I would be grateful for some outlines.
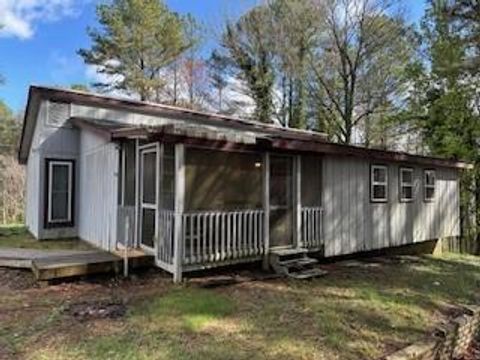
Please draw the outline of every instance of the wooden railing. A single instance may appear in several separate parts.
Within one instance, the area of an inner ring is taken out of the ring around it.
[[[301,243],[303,247],[308,248],[319,248],[323,243],[323,209],[320,207],[303,207],[301,211],[301,218],[302,222],[301,227]]]
[[[242,210],[244,211],[220,212],[192,212],[183,214],[182,219],[183,249],[183,263],[188,265],[221,262],[236,259],[258,256],[264,254],[264,238],[263,234],[264,222],[264,212],[261,210]]]
[[[157,253],[157,262],[158,262],[167,266],[173,265],[174,255],[174,229],[175,215],[174,211],[170,210],[160,209],[158,215],[158,230]]]

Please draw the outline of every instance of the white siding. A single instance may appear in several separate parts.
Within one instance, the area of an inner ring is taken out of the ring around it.
[[[107,250],[114,250],[116,241],[117,201],[118,151],[115,144],[107,141],[95,134],[87,131],[82,131],[80,138],[80,149],[79,170],[80,174],[78,187],[80,195],[78,201],[78,234],[80,238],[100,248]]]
[[[26,205],[25,216],[26,226],[32,235],[38,238],[40,230],[39,223],[40,225],[40,205],[39,207],[40,199],[39,200],[40,195],[39,191],[40,187],[39,183],[40,163],[38,153],[31,153],[26,168]]]
[[[389,199],[387,203],[370,203],[370,165],[375,163],[364,159],[335,156],[324,156],[323,184],[325,244],[325,256],[334,256],[378,249],[452,236],[460,236],[460,227],[458,170],[443,168],[436,168],[436,193],[434,202],[425,202],[423,192],[423,167],[414,167],[414,201],[410,203],[399,202],[399,185],[398,180],[400,163],[383,164],[388,166],[389,184]]]
[[[31,233],[39,239],[49,239],[73,237],[77,236],[77,227],[46,229],[44,227],[45,189],[45,161],[49,158],[77,160],[78,152],[78,137],[79,131],[64,125],[69,116],[70,108],[69,104],[58,104],[49,111],[50,103],[44,100],[41,104],[33,137],[27,165],[27,186],[26,219],[27,225]],[[74,196],[78,197],[78,190]],[[77,179],[78,181],[78,167],[77,170]],[[49,121],[53,119],[56,121]]]

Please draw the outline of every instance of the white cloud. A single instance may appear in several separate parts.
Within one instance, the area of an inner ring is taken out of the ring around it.
[[[7,37],[16,37],[22,39],[29,39],[34,35],[35,29],[35,25],[41,22],[48,22],[57,21],[65,17],[71,17],[78,14],[78,8],[80,4],[85,3],[85,1],[73,0],[0,0],[0,36]]]
[[[86,65],[85,70],[85,77],[87,81],[90,85],[98,83],[107,84],[112,84],[117,81],[119,81],[123,78],[119,75],[115,76],[106,74],[99,71],[103,68],[101,66],[93,65]],[[138,96],[132,94],[125,91],[114,89],[104,89],[103,93],[112,96],[134,99],[138,99]]]

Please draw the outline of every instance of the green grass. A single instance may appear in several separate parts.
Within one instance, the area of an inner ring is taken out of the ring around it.
[[[90,245],[82,241],[74,239],[65,239],[45,240],[39,241],[31,236],[23,225],[10,225],[6,226],[0,226],[0,248],[12,248],[33,249],[56,250],[89,250],[93,248]]]
[[[479,304],[480,257],[448,254],[440,258],[428,257],[402,263],[382,264],[376,267],[355,268],[332,266],[328,276],[310,281],[275,280],[249,283],[211,290],[202,289],[192,286],[174,286],[167,280],[160,282],[141,281],[130,283],[130,288],[100,288],[86,295],[126,299],[129,311],[123,320],[103,320],[99,322],[71,323],[67,316],[53,316],[53,321],[32,332],[22,332],[23,325],[16,318],[4,332],[0,332],[0,344],[13,342],[16,349],[28,349],[26,359],[200,359],[276,359],[335,359],[350,360],[373,359],[430,335],[437,324],[450,316],[449,309],[454,304]],[[64,306],[62,298],[56,297],[49,311],[58,314],[55,310]],[[36,324],[45,322],[48,317],[44,314],[29,320]],[[11,334],[22,334],[20,338],[11,339]],[[75,294],[81,294],[81,288],[77,288]]]

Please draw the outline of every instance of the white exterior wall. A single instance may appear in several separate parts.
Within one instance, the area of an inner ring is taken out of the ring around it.
[[[78,201],[78,237],[104,250],[115,250],[116,238],[118,169],[119,159],[116,145],[91,132],[81,131],[80,138],[79,175],[78,190],[80,195]]]
[[[35,130],[27,164],[27,189],[26,212],[26,223],[29,230],[33,235],[40,239],[68,238],[77,236],[77,229],[76,222],[74,227],[45,229],[44,224],[45,194],[45,167],[46,159],[50,158],[72,160],[77,160],[78,154],[78,130],[65,125],[65,121],[70,117],[70,107],[67,103],[59,107],[52,107],[49,102],[43,101],[40,106]],[[76,172],[77,178],[74,180],[78,181],[78,168]],[[74,196],[78,198],[78,190]],[[78,209],[74,209],[75,214]]]
[[[27,228],[34,237],[38,238],[40,230],[39,218],[40,214],[40,191],[39,193],[40,186],[39,182],[40,166],[40,160],[37,152],[30,154],[26,169],[26,200],[25,219]]]
[[[409,244],[451,236],[460,236],[459,193],[458,170],[449,168],[436,168],[436,183],[435,198],[433,202],[424,202],[423,175],[424,167],[395,163],[386,164],[355,157],[323,156],[323,193],[325,256],[334,256]],[[389,198],[387,203],[371,203],[370,198],[370,168],[372,164],[388,165]],[[414,201],[409,203],[399,202],[399,170],[401,166],[414,168]]]

